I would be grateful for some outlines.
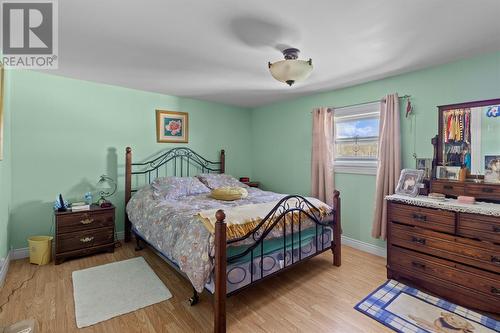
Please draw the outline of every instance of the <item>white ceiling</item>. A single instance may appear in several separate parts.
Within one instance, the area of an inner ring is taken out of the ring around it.
[[[59,69],[51,72],[59,75],[150,91],[189,97],[241,106],[250,107],[294,97],[347,86],[491,51],[500,49],[500,0],[301,0],[254,0],[248,1],[224,0],[59,0]],[[273,79],[268,71],[267,62],[282,59],[280,48],[291,46],[301,49],[301,58],[313,58],[314,71],[308,80],[289,87]]]

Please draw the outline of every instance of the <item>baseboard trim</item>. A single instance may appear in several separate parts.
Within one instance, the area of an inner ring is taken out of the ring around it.
[[[10,253],[11,252],[7,253],[6,257],[1,259],[0,274],[0,288],[2,288],[4,284],[7,274],[10,262]]]
[[[23,259],[29,257],[29,247],[24,247],[26,248],[12,249],[10,252],[10,260],[14,260]]]
[[[342,235],[342,244],[349,246],[362,251],[382,257],[387,257],[386,248],[378,246],[358,240],[348,237]],[[29,257],[29,248],[27,247],[25,248],[14,249],[10,251],[10,257],[8,254],[6,261],[7,266],[4,270],[5,262],[2,267],[2,271],[0,273],[0,287],[2,284],[2,277],[5,269],[5,275],[8,268],[8,259],[13,260],[23,259]],[[116,233],[116,237],[119,241],[124,239],[124,233],[125,232],[121,231]]]
[[[387,252],[385,247],[382,247],[361,241],[359,240],[344,236],[343,235],[341,240],[342,244],[349,246],[362,251],[382,257],[387,257]]]
[[[14,249],[10,251],[10,260],[15,260],[27,258],[29,257],[29,249],[30,248],[26,247],[24,248]],[[124,238],[124,231],[119,231],[121,232],[116,232],[116,239],[121,240],[125,239]],[[53,242],[53,250],[55,246],[55,242]]]

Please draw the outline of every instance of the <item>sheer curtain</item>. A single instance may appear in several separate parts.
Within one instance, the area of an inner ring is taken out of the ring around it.
[[[386,239],[387,233],[387,203],[384,199],[386,195],[393,194],[399,178],[401,167],[400,121],[399,106],[399,99],[398,94],[391,94],[386,96],[385,103],[381,103],[379,138],[378,153],[378,163],[376,181],[375,204],[374,214],[372,228],[372,236],[376,238],[381,238]]]
[[[313,109],[313,133],[312,144],[311,167],[311,195],[317,198],[331,206],[333,205],[334,179],[333,172],[333,110],[325,107]]]

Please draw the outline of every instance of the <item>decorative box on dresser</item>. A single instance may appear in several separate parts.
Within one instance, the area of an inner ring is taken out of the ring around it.
[[[397,195],[388,196],[388,245],[387,272],[388,278],[404,281],[468,308],[500,314],[500,204],[490,203],[482,203],[466,206],[458,204],[455,199],[448,199],[444,203],[421,196],[414,198]],[[471,187],[467,184],[455,182],[449,183],[445,181],[431,184],[434,192],[437,185],[446,190],[453,196],[474,193],[488,196],[490,200],[500,200],[500,195],[490,196],[498,191],[498,185],[486,185],[485,189],[493,187],[493,191],[483,191],[480,185]],[[446,184],[453,188],[445,188]]]
[[[64,212],[55,212],[55,222],[56,230],[55,239],[56,243],[55,250],[55,264],[61,264],[66,258],[82,256],[104,251],[110,252],[114,252],[115,216],[115,206],[102,208],[97,205],[92,205],[90,210],[85,211],[73,212],[71,210]]]

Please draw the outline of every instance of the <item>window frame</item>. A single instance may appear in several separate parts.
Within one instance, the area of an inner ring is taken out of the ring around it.
[[[360,157],[356,158],[350,157],[343,157],[335,158],[335,145],[339,140],[350,141],[354,140],[351,138],[336,138],[336,129],[337,123],[334,118],[340,114],[342,116],[353,116],[354,119],[357,115],[361,119],[370,117],[364,117],[361,115],[376,114],[380,117],[380,112],[381,102],[376,102],[366,103],[358,105],[334,109],[333,114],[333,145],[334,149],[333,154],[333,164],[335,173],[365,174],[370,175],[375,175],[377,171],[378,161],[378,150],[377,152],[377,156],[373,158],[369,157]],[[378,146],[379,140],[379,135],[370,137],[362,138],[360,140],[372,141],[375,137]]]

